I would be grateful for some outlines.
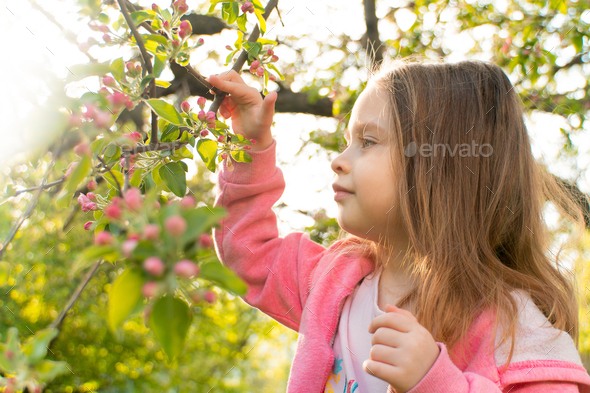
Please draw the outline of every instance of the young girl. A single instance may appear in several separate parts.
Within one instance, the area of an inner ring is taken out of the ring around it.
[[[276,141],[270,133],[277,93],[271,92],[264,99],[233,70],[207,79],[212,85],[229,94],[220,107],[221,116],[232,119],[233,131],[256,141],[250,152],[252,163],[224,163],[219,173],[215,206],[226,207],[228,214],[214,230],[216,251],[220,259],[250,286],[243,300],[300,334],[287,386],[288,393],[485,392],[590,392],[590,378],[577,352],[578,308],[573,282],[550,258],[549,239],[541,213],[547,197],[579,224],[584,214],[534,160],[519,98],[501,67],[481,61],[464,61],[452,64],[404,61],[389,61],[374,73],[353,107],[347,132],[348,147],[330,164],[337,177],[333,185],[338,206],[338,223],[348,236],[325,248],[300,231],[279,238],[273,206],[285,189],[283,173],[275,164]]]

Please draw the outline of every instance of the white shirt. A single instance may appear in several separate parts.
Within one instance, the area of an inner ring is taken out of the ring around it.
[[[369,358],[371,347],[372,334],[368,332],[371,321],[376,317],[386,313],[377,306],[379,274],[371,279],[364,278],[344,303],[337,331],[333,345],[333,349],[335,356],[333,370],[326,383],[325,393],[387,393],[389,384],[363,370],[363,362]]]

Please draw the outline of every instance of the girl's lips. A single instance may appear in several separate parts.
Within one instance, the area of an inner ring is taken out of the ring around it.
[[[338,201],[354,194],[349,192],[343,191],[339,191],[335,192],[334,200],[337,201]]]

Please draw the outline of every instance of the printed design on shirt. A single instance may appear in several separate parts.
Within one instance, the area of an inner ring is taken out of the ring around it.
[[[334,388],[336,387],[338,383],[341,379],[340,373],[342,370],[341,364],[343,360],[342,358],[341,360],[339,355],[335,358],[332,373],[328,378],[326,385],[325,393],[339,393],[341,392],[335,392]],[[345,375],[345,384],[344,382],[345,389],[341,393],[351,393],[355,392],[358,387],[357,381],[352,380],[348,381]],[[334,385],[331,384],[333,380]]]

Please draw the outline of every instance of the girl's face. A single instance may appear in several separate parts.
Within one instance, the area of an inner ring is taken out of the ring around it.
[[[391,167],[391,149],[388,143],[388,133],[392,125],[387,99],[387,92],[370,82],[354,104],[345,138],[348,143],[346,150],[332,161],[331,168],[337,175],[334,185],[342,187],[352,192],[342,198],[335,196],[339,209],[337,221],[343,230],[356,236],[378,242],[380,237],[399,240],[399,204],[397,176]]]

